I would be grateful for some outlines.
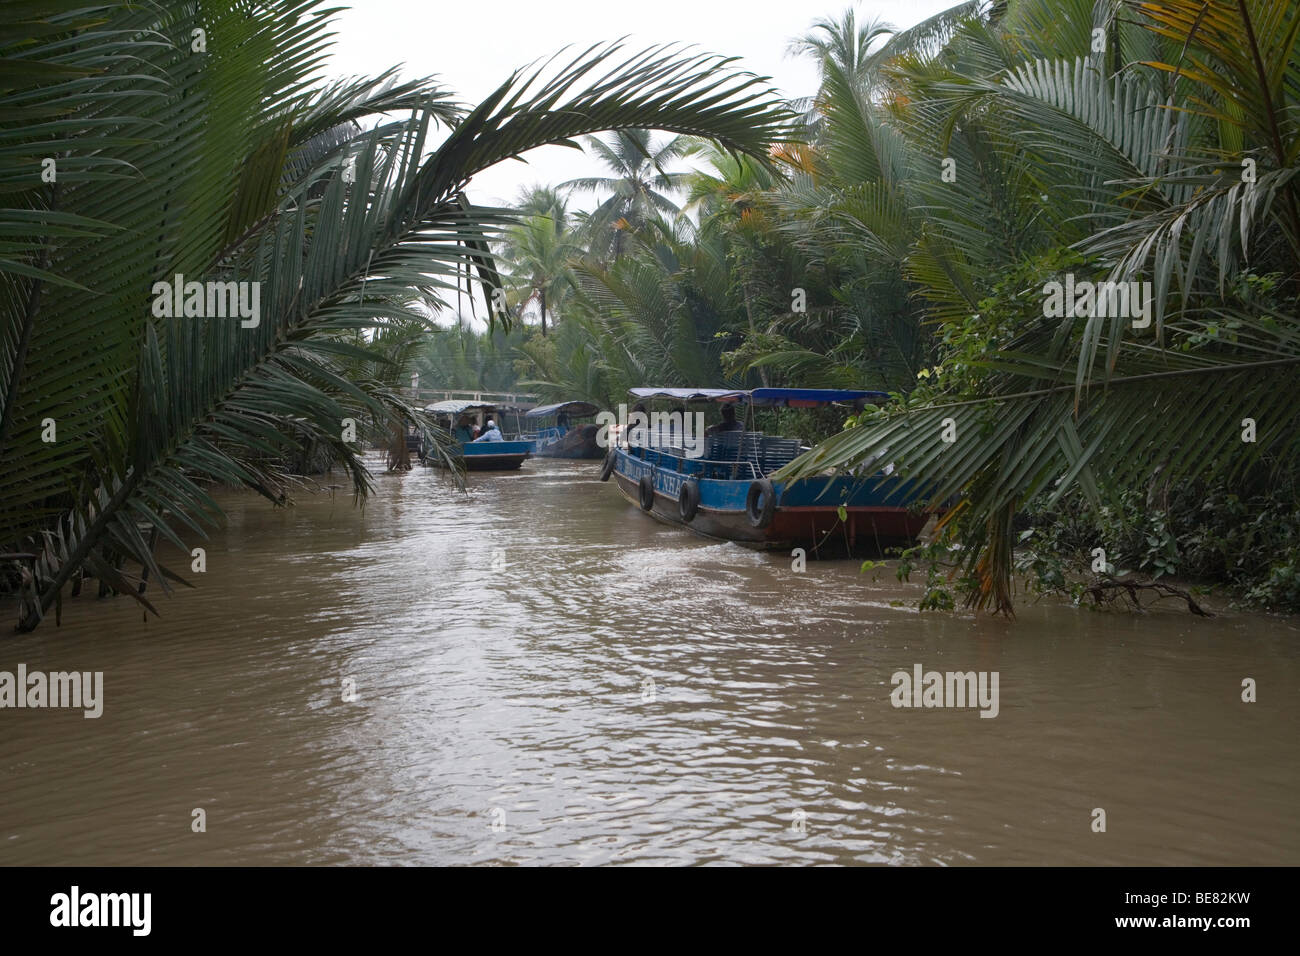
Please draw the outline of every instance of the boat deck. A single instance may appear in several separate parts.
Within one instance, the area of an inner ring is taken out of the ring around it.
[[[684,446],[668,443],[637,447],[642,457],[694,477],[721,480],[752,480],[766,476],[791,462],[805,450],[798,439],[769,436],[761,432],[732,431],[705,437],[704,455],[693,458]]]

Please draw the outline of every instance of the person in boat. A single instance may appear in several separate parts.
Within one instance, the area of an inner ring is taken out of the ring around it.
[[[668,422],[668,432],[667,439],[670,444],[676,444],[680,442],[688,411],[685,405],[679,404],[671,410]]]
[[[469,415],[462,415],[456,425],[452,432],[452,436],[456,441],[463,442],[472,442],[475,438],[475,432]]]
[[[646,439],[648,431],[649,414],[644,403],[637,403],[629,416],[626,439],[630,447],[634,440],[637,445],[641,445]],[[633,419],[638,413],[641,417],[633,424]]]
[[[488,419],[485,425],[483,433],[473,441],[476,442],[500,442],[504,440],[502,435],[496,424],[492,419]]]
[[[734,407],[730,405],[723,405],[721,411],[722,421],[706,429],[705,434],[712,435],[727,432],[743,430],[743,425],[737,419]]]

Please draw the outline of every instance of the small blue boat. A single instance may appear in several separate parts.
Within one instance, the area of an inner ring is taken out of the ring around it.
[[[875,551],[913,543],[930,517],[919,509],[919,484],[891,476],[891,467],[870,475],[817,476],[792,483],[771,481],[769,475],[809,450],[797,440],[745,429],[745,416],[739,414],[734,429],[701,437],[688,427],[657,427],[626,427],[610,445],[600,480],[614,479],[624,498],[651,516],[708,538],[731,541],[758,549],[806,548],[812,554]],[[810,408],[833,403],[849,404],[886,401],[887,394],[871,391],[773,388],[738,391],[720,389],[638,388],[631,393],[641,399],[667,398],[682,403],[712,402],[728,404],[743,411],[759,407]]]
[[[598,442],[599,427],[593,423],[581,423],[576,420],[594,417],[599,410],[597,405],[584,401],[569,401],[536,407],[526,412],[524,418],[536,431],[521,435],[520,439],[533,441],[533,454],[538,457],[598,460],[604,456],[605,450]]]
[[[462,439],[454,444],[453,459],[459,459],[466,471],[497,471],[518,469],[532,453],[533,442],[525,440],[481,441]],[[467,419],[480,426],[490,419],[500,425],[500,407],[491,403],[453,400],[435,403],[426,407],[424,412],[437,418],[455,438],[458,423]],[[445,467],[447,463],[442,455],[432,454],[433,444],[425,435],[420,454],[421,462]]]

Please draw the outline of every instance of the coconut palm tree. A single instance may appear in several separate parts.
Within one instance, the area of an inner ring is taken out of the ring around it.
[[[609,168],[612,176],[580,178],[563,183],[561,188],[570,192],[608,194],[596,209],[584,217],[591,251],[601,257],[619,258],[626,247],[626,233],[640,229],[659,216],[675,216],[680,210],[670,195],[680,189],[685,180],[685,173],[667,170],[666,166],[688,154],[694,146],[692,136],[680,135],[656,144],[649,129],[619,129],[606,139],[592,136],[585,140],[586,149]]]
[[[1005,1],[988,4],[985,0],[966,0],[901,31],[878,17],[860,23],[854,7],[845,8],[840,16],[816,19],[805,34],[791,40],[787,48],[788,55],[813,60],[819,68],[820,80],[818,91],[814,96],[796,100],[792,105],[799,111],[806,137],[814,141],[820,138],[823,112],[830,97],[848,92],[867,100],[892,95],[887,69],[906,58],[929,58],[941,50],[960,24],[976,18],[995,23],[1005,12]]]
[[[560,310],[573,285],[572,262],[586,252],[573,230],[565,199],[555,189],[535,188],[523,192],[515,208],[519,220],[507,229],[500,250],[500,258],[508,275],[506,285],[513,295],[518,315],[522,317],[530,308],[535,308],[540,318],[541,334],[546,336],[548,315]]]
[[[898,32],[896,28],[879,18],[872,18],[860,23],[854,8],[848,7],[837,17],[818,18],[806,33],[790,41],[786,52],[792,56],[811,58],[818,63],[822,71],[822,87],[832,73],[845,75],[858,84],[864,84],[877,61],[873,48],[878,48],[881,41]]]

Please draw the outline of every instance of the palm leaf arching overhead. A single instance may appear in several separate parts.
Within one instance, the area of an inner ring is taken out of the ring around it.
[[[1050,3],[1014,3],[1002,23],[1014,37],[973,21],[958,30],[943,57],[902,67],[904,97],[889,108],[907,144],[933,144],[958,163],[955,183],[907,173],[897,187],[912,203],[892,205],[882,171],[857,208],[841,200],[822,201],[833,220],[870,235],[877,249],[895,252],[927,296],[951,301],[950,322],[981,308],[961,308],[962,288],[980,289],[979,270],[999,260],[1024,262],[1063,239],[1079,251],[1079,279],[1150,282],[1150,326],[1131,315],[1048,318],[1040,285],[1015,291],[1022,310],[1015,335],[972,362],[982,371],[976,383],[931,392],[924,400],[872,413],[782,471],[787,480],[854,466],[878,455],[930,485],[934,500],[958,502],[945,521],[963,546],[962,563],[975,581],[970,604],[1010,612],[1012,515],[1036,494],[1052,503],[1077,490],[1100,505],[1112,489],[1146,487],[1158,473],[1161,480],[1232,479],[1262,465],[1281,470],[1300,467],[1300,415],[1292,400],[1300,380],[1300,331],[1293,302],[1300,276],[1295,179],[1300,150],[1296,48],[1300,11],[1290,0],[1165,0],[1079,7],[1063,26]],[[1251,301],[1228,285],[1246,267],[1274,277],[1291,307]],[[1081,55],[1077,42],[1099,21],[1127,53],[1119,70],[1113,55]],[[903,209],[919,200],[944,214],[918,227]],[[1012,245],[989,261],[984,250],[997,247],[999,221]],[[984,235],[961,224],[985,224]]]
[[[467,260],[486,273],[488,242],[498,237],[508,217],[466,205],[461,191],[475,173],[534,148],[612,129],[651,127],[711,136],[727,149],[759,156],[784,136],[788,115],[760,78],[734,71],[732,60],[662,46],[631,54],[615,42],[515,73],[477,107],[461,109],[432,81],[396,85],[390,76],[321,86],[316,80],[327,44],[329,17],[318,0],[252,7],[236,0],[159,6],[104,4],[89,18],[83,6],[51,1],[35,19],[51,26],[35,44],[1,33],[0,61],[19,60],[53,80],[39,90],[0,82],[1,141],[29,147],[7,151],[0,182],[8,187],[0,260],[4,475],[0,475],[0,542],[39,549],[38,593],[21,626],[34,628],[71,576],[85,568],[127,594],[136,592],[118,569],[123,556],[162,578],[143,526],[181,546],[181,530],[198,531],[219,512],[205,488],[211,481],[251,487],[278,501],[285,495],[284,459],[308,443],[328,447],[364,492],[367,473],[343,423],[416,415],[379,376],[358,375],[355,364],[376,359],[355,343],[359,333],[425,321],[408,307],[413,295],[442,303]],[[154,286],[179,274],[190,280],[258,283],[261,309],[256,321],[157,314]],[[365,131],[350,125],[379,112],[407,111],[407,117]],[[57,182],[40,182],[40,159],[52,153],[58,162]],[[206,51],[195,50],[196,29],[206,34]]]

